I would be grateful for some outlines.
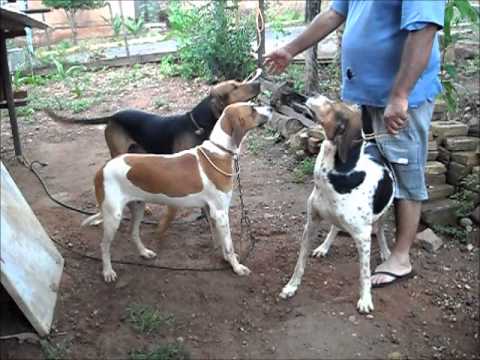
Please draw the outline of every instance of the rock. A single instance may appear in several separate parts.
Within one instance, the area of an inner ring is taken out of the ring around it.
[[[466,42],[467,43],[456,43],[454,46],[454,52],[456,61],[461,62],[468,59],[472,59],[479,55],[478,45],[479,44]]]
[[[438,151],[428,151],[427,157],[427,161],[433,161],[437,160],[439,153]]]
[[[429,141],[428,146],[428,151],[436,151],[438,149],[438,145],[436,141]]]
[[[430,226],[438,224],[445,224],[456,225],[456,217],[455,212],[456,204],[454,200],[448,199],[442,199],[444,200],[429,201],[422,204],[422,208],[421,217],[422,222]]]
[[[290,137],[287,143],[290,148],[294,150],[305,150],[307,147],[308,136],[307,129],[302,129]]]
[[[452,185],[458,185],[463,178],[471,172],[471,167],[463,165],[453,161],[451,161],[448,168],[447,175],[447,183],[451,184]]]
[[[445,146],[448,150],[453,151],[475,151],[477,148],[479,143],[479,139],[475,137],[463,136],[458,136],[454,137],[447,137],[444,141]]]
[[[444,199],[448,197],[454,193],[454,186],[453,186],[449,184],[442,184],[438,185],[430,185],[427,189],[428,195],[430,200],[435,200]]]
[[[473,211],[471,215],[471,219],[477,224],[480,224],[480,206],[479,204]]]
[[[425,174],[426,178],[426,184],[429,185],[438,185],[445,184],[446,182],[446,174]]]
[[[416,236],[416,240],[419,245],[426,250],[431,253],[433,253],[437,251],[443,244],[443,240],[438,236],[429,228],[428,228],[423,231],[417,234]]]
[[[478,152],[474,151],[462,151],[460,152],[452,152],[451,155],[451,161],[453,161],[463,165],[472,167],[480,164],[480,155]]]
[[[474,224],[473,223],[471,219],[469,218],[461,218],[459,222],[460,225],[465,228],[470,227]]]
[[[326,139],[325,138],[325,134],[324,130],[322,126],[314,126],[316,127],[312,127],[307,130],[308,136],[311,137],[322,140]]]
[[[443,174],[446,173],[447,169],[445,165],[437,161],[430,161],[426,163],[425,170],[426,174],[433,175]]]
[[[392,352],[388,354],[387,359],[390,360],[399,360],[403,359],[403,355],[399,352]]]
[[[432,120],[436,121],[440,120],[444,120],[446,117],[447,109],[447,105],[445,101],[436,99],[438,100],[436,101],[434,111],[432,118]]]
[[[438,161],[446,165],[450,162],[451,155],[450,153],[445,147],[439,146],[438,149],[438,154],[437,161]]]
[[[436,138],[440,145],[443,141],[443,140],[450,137],[461,136],[466,136],[468,132],[468,126],[458,121],[437,121],[432,123],[431,130],[433,134]]]

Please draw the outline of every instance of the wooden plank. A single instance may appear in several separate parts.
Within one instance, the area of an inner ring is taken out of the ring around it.
[[[2,20],[0,23],[0,29],[4,29],[19,28],[27,27],[44,29],[49,28],[47,24],[41,21],[37,20],[30,16],[21,12],[10,9],[0,8],[0,17]]]
[[[1,283],[40,336],[48,335],[52,323],[59,285],[63,269],[64,261],[62,257],[36,217],[4,165],[0,161],[1,169],[1,239],[0,266]]]

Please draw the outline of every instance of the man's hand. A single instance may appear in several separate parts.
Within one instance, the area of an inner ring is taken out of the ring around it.
[[[264,63],[267,67],[266,69],[268,73],[272,73],[277,74],[283,72],[290,62],[292,58],[292,54],[286,49],[283,47],[273,51],[266,55]]]
[[[394,97],[389,100],[384,113],[384,120],[386,128],[389,133],[393,135],[397,135],[400,129],[406,126],[408,115],[408,98],[404,97]]]

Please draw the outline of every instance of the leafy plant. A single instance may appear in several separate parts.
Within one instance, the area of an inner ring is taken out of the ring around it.
[[[135,36],[137,36],[145,29],[145,25],[143,16],[140,16],[136,19],[132,19],[134,18],[129,17],[124,21],[124,25],[128,32]]]
[[[456,87],[456,82],[458,77],[456,65],[447,61],[446,55],[448,51],[453,50],[454,45],[459,39],[459,35],[452,32],[453,28],[460,23],[461,20],[468,20],[476,30],[480,26],[479,19],[479,13],[471,4],[469,0],[447,0],[445,11],[444,28],[443,30],[444,34],[442,41],[443,62],[442,73],[442,84],[444,88],[443,98],[445,99],[447,106],[449,112],[455,112],[458,101],[458,93]]]
[[[119,15],[115,15],[112,20],[112,24],[111,24],[113,32],[114,32],[114,36],[117,37],[119,36],[122,30],[123,23],[122,19]]]
[[[147,352],[143,351],[132,351],[129,355],[129,360],[188,360],[191,358],[189,352],[185,349],[183,345],[179,343],[175,343],[171,344],[161,345],[151,351]]]
[[[175,63],[173,56],[169,55],[164,57],[163,57],[160,62],[159,69],[160,74],[164,75],[165,76],[176,76],[180,74],[180,67],[179,65]]]
[[[294,182],[297,183],[304,183],[307,177],[313,175],[315,164],[315,157],[308,157],[303,160],[295,167],[293,172],[294,178]]]
[[[58,343],[54,344],[48,340],[41,340],[40,343],[42,349],[46,359],[49,360],[59,360],[64,359],[66,358],[67,348],[67,339],[63,342]]]
[[[456,216],[460,218],[470,216],[475,207],[475,203],[478,199],[480,192],[480,185],[479,180],[477,174],[471,174],[464,177],[460,183],[460,187],[458,191],[450,197],[456,202],[455,212]]]
[[[255,37],[255,27],[252,17],[241,17],[237,23],[236,8],[226,6],[226,0],[217,1],[209,1],[206,5],[192,9],[183,8],[179,2],[172,2],[169,8],[169,22],[173,33],[177,38],[179,46],[180,73],[184,78],[202,77],[210,81],[225,79],[244,78],[255,69],[255,61],[251,54],[251,44]]]
[[[434,224],[432,227],[434,231],[435,232],[439,234],[448,236],[454,238],[454,239],[462,242],[465,241],[466,237],[466,230],[463,228],[457,226],[447,225]]]
[[[175,318],[173,314],[164,315],[159,312],[155,309],[149,306],[140,304],[133,304],[127,308],[128,320],[136,330],[145,333],[149,333],[160,328],[165,325],[170,325],[175,322]]]

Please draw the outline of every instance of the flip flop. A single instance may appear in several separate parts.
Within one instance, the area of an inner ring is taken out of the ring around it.
[[[412,270],[408,273],[403,275],[398,275],[390,272],[384,271],[377,271],[371,274],[374,275],[387,275],[394,278],[393,279],[392,281],[375,284],[372,284],[372,288],[381,288],[392,285],[392,284],[397,283],[403,280],[406,280],[415,276],[415,274],[414,270]]]

